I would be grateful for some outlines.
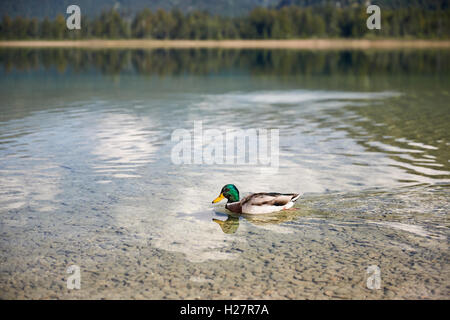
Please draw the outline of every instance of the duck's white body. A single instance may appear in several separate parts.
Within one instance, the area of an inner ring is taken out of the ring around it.
[[[226,204],[226,208],[233,212],[237,213],[252,214],[264,214],[289,209],[293,207],[294,203],[300,196],[299,194],[290,194],[268,193],[255,193],[243,198],[243,199],[238,202],[228,203]]]

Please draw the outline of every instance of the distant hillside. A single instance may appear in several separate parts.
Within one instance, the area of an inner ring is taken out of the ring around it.
[[[83,14],[90,17],[98,16],[102,11],[110,9],[114,7],[125,14],[133,15],[145,8],[156,10],[160,8],[167,10],[177,8],[186,13],[195,10],[204,10],[214,14],[229,16],[238,16],[246,14],[254,8],[258,6],[269,7],[273,7],[277,5],[280,0],[115,0],[17,0],[0,0],[0,13],[2,16],[6,14],[12,17],[20,16],[30,18],[35,17],[39,19],[47,17],[52,19],[58,14],[65,14],[67,7],[71,4],[75,4],[79,5]]]
[[[338,0],[340,1],[332,0],[280,0],[276,7],[280,8],[281,7],[294,5],[303,7],[306,6],[315,6],[319,5],[330,4],[335,6],[346,7],[351,6],[357,4],[373,4],[378,5],[382,8],[394,9],[398,8],[413,7],[418,7],[426,9],[449,9],[449,0],[369,0]]]
[[[122,14],[132,16],[143,9],[148,8],[154,11],[160,8],[167,10],[178,8],[184,13],[196,10],[204,10],[210,13],[225,16],[241,16],[247,14],[254,8],[259,6],[277,8],[293,5],[302,6],[314,6],[328,4],[335,6],[346,7],[356,4],[363,4],[370,3],[379,5],[383,8],[396,8],[414,6],[429,9],[449,8],[449,0],[340,0],[339,1],[333,0],[0,0],[0,16],[7,15],[11,17],[20,16],[30,18],[34,17],[40,19],[47,17],[53,19],[57,14],[61,14],[65,15],[66,8],[71,4],[79,4],[83,15],[90,17],[98,16],[101,12],[116,7]]]

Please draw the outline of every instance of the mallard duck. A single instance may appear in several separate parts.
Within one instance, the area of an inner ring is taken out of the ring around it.
[[[222,189],[219,196],[211,202],[216,203],[226,198],[228,201],[224,207],[235,213],[254,214],[260,214],[269,213],[291,208],[296,200],[300,197],[300,194],[288,194],[272,193],[255,193],[245,197],[239,201],[239,192],[236,186],[232,184],[227,184]]]

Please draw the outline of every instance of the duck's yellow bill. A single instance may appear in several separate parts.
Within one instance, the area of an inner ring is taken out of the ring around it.
[[[217,198],[212,201],[212,203],[216,203],[224,199],[225,198],[223,194],[221,193]]]

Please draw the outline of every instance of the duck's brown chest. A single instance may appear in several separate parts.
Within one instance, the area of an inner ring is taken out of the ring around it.
[[[225,207],[229,210],[236,213],[242,213],[242,207],[240,203],[241,202],[235,202],[233,203],[227,203]]]

